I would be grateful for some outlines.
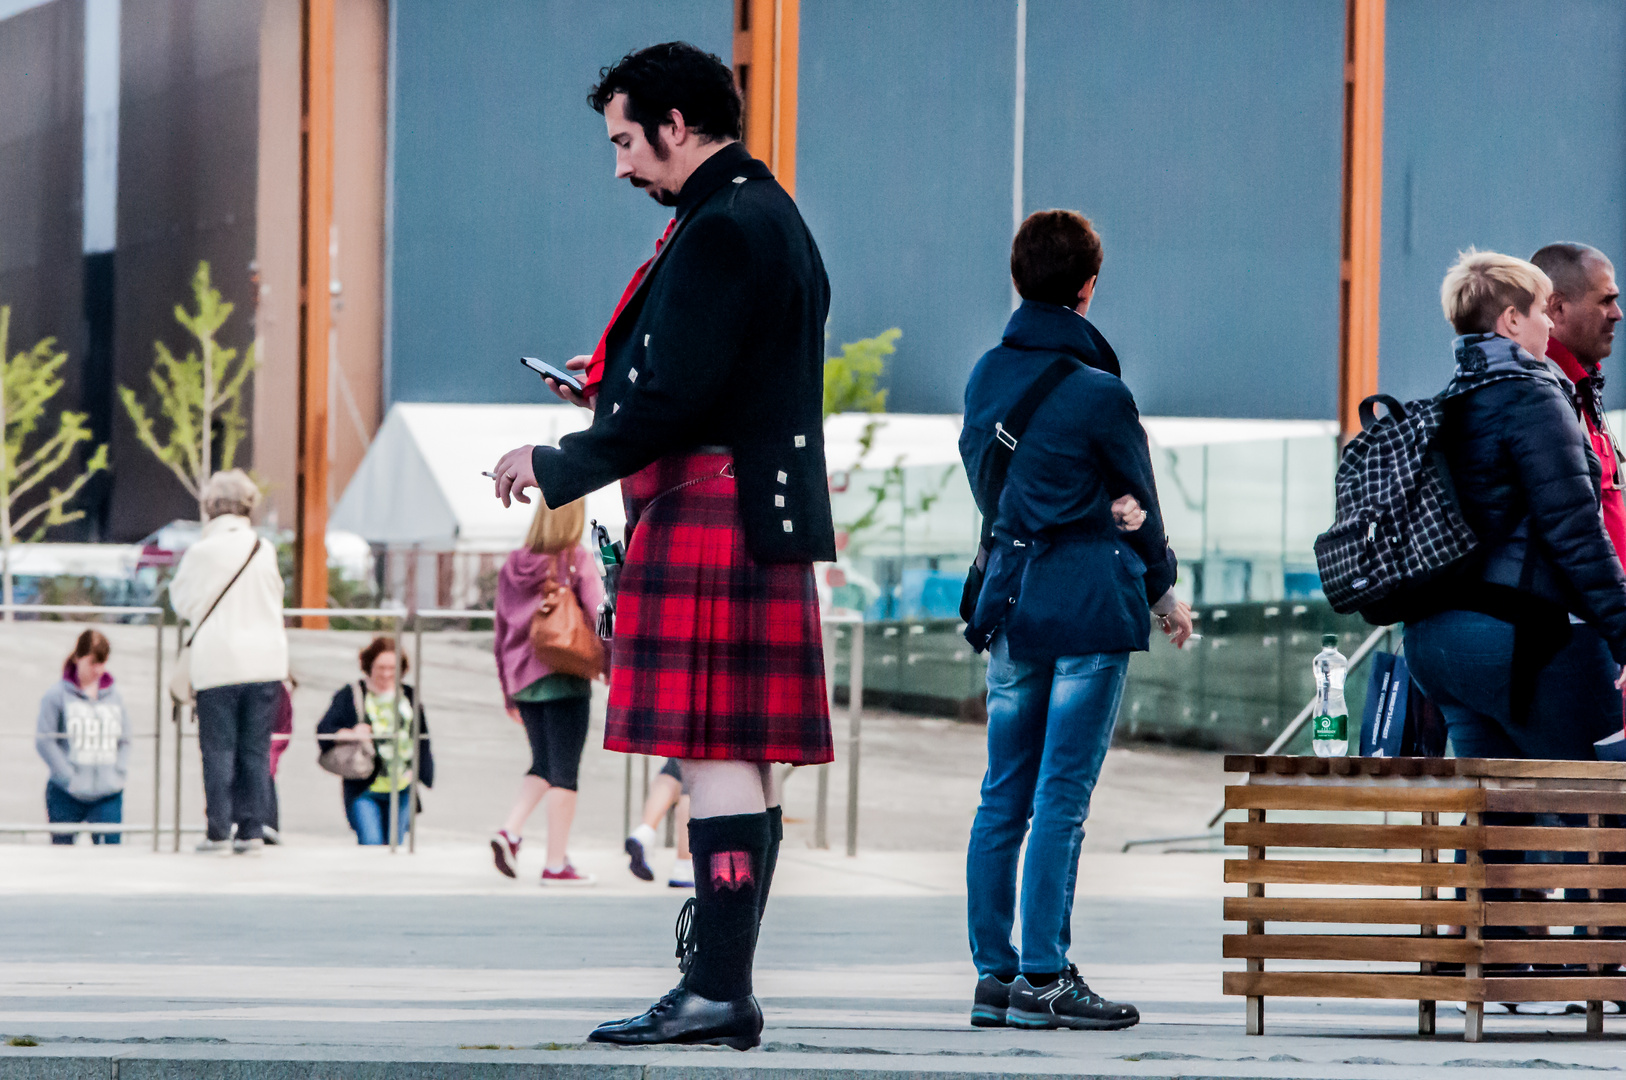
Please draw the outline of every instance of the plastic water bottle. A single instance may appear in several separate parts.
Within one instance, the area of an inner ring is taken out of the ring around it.
[[[1312,743],[1316,757],[1347,756],[1348,748],[1347,727],[1347,708],[1345,703],[1344,688],[1348,661],[1337,649],[1337,635],[1325,634],[1323,638],[1323,648],[1312,661],[1316,685],[1316,702],[1313,720]]]

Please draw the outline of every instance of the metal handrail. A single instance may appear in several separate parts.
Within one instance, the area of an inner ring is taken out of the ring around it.
[[[118,614],[153,618],[156,635],[154,659],[154,726],[151,737],[154,741],[154,764],[153,835],[153,851],[158,852],[161,820],[159,789],[162,783],[161,743],[164,689],[163,668],[164,636],[164,608],[152,606],[18,604],[0,604],[0,614],[8,616],[14,613],[59,614]],[[178,832],[175,843],[178,851],[179,839]]]
[[[1262,756],[1272,756],[1288,743],[1313,716],[1317,698],[1313,695],[1303,708],[1264,752]],[[1393,626],[1383,626],[1376,629],[1366,638],[1349,659],[1346,671],[1353,671],[1377,646],[1379,642],[1391,633]],[[1211,828],[1223,817],[1226,809],[1222,803],[1218,810],[1207,820],[1206,827]]]
[[[158,637],[155,653],[155,725],[151,734],[131,737],[154,740],[154,806],[152,827],[125,825],[102,830],[112,832],[153,833],[153,851],[159,850],[159,836],[167,830],[173,834],[173,850],[179,852],[181,834],[198,830],[181,824],[183,743],[197,736],[182,724],[182,704],[174,703],[169,713],[175,728],[173,823],[169,829],[161,828],[162,734],[165,690],[163,668],[165,608],[149,606],[0,604],[0,613],[15,612],[45,614],[119,614],[155,618]],[[410,620],[415,636],[413,660],[417,667],[412,742],[419,747],[426,737],[420,730],[423,702],[423,623],[456,619],[494,619],[494,611],[482,609],[415,608],[394,606],[367,608],[283,608],[283,618],[320,617],[369,618],[392,621],[397,653],[404,656],[402,632]],[[858,627],[849,646],[850,665],[848,719],[847,855],[856,855],[857,840],[863,673],[863,620],[859,614],[821,614],[821,623],[831,626],[847,625]],[[826,847],[828,764],[819,766],[818,808],[815,829],[818,846]],[[73,828],[66,824],[42,826],[0,826],[0,832],[70,832],[95,830]],[[398,840],[398,800],[391,799],[389,833],[392,853]],[[409,807],[416,805],[418,773],[414,768],[409,786]],[[630,813],[632,755],[627,755],[626,798]],[[833,695],[833,651],[827,651],[827,686]],[[0,733],[0,737],[36,738],[38,733]],[[415,853],[416,829],[409,833],[408,850]],[[183,627],[176,623],[177,649]],[[483,741],[464,737],[454,742]]]
[[[1263,757],[1274,755],[1292,739],[1313,716],[1317,698],[1313,696],[1263,753]],[[1354,671],[1376,648],[1379,642],[1393,632],[1395,626],[1389,625],[1377,628],[1364,640],[1349,659],[1347,671]],[[1214,838],[1218,834],[1206,833],[1199,835],[1188,835],[1134,839],[1124,843],[1120,851],[1126,852],[1134,847]],[[1227,807],[1222,802],[1203,827],[1212,830],[1226,812]]]
[[[0,604],[0,613],[85,614],[120,614],[150,616],[164,614],[164,609],[160,607],[144,606],[36,604]]]

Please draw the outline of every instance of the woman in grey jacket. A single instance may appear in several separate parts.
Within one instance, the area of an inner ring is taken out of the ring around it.
[[[62,676],[42,698],[37,725],[36,747],[51,771],[45,794],[48,820],[53,823],[116,824],[122,822],[122,794],[126,781],[131,740],[127,714],[112,677],[106,670],[111,647],[106,637],[98,631],[87,629],[79,636],[74,651],[65,662]],[[120,833],[92,834],[93,843],[120,843]],[[53,844],[72,844],[76,836],[72,832],[52,835]]]

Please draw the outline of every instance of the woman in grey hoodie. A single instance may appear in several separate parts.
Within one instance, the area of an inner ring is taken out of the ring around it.
[[[36,748],[51,770],[45,793],[48,820],[53,823],[117,824],[122,822],[122,795],[127,776],[130,745],[129,722],[122,700],[106,668],[111,644],[100,631],[87,629],[80,635],[60,678],[42,698],[37,726]],[[92,834],[94,843],[120,843],[120,833]],[[74,833],[53,834],[53,844],[73,844]]]

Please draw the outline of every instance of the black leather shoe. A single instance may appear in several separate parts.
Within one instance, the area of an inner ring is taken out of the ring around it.
[[[754,996],[726,1002],[713,1001],[687,990],[681,983],[642,1015],[601,1025],[588,1035],[588,1041],[626,1045],[689,1044],[725,1045],[741,1051],[759,1046],[763,1022],[761,1011]]]

